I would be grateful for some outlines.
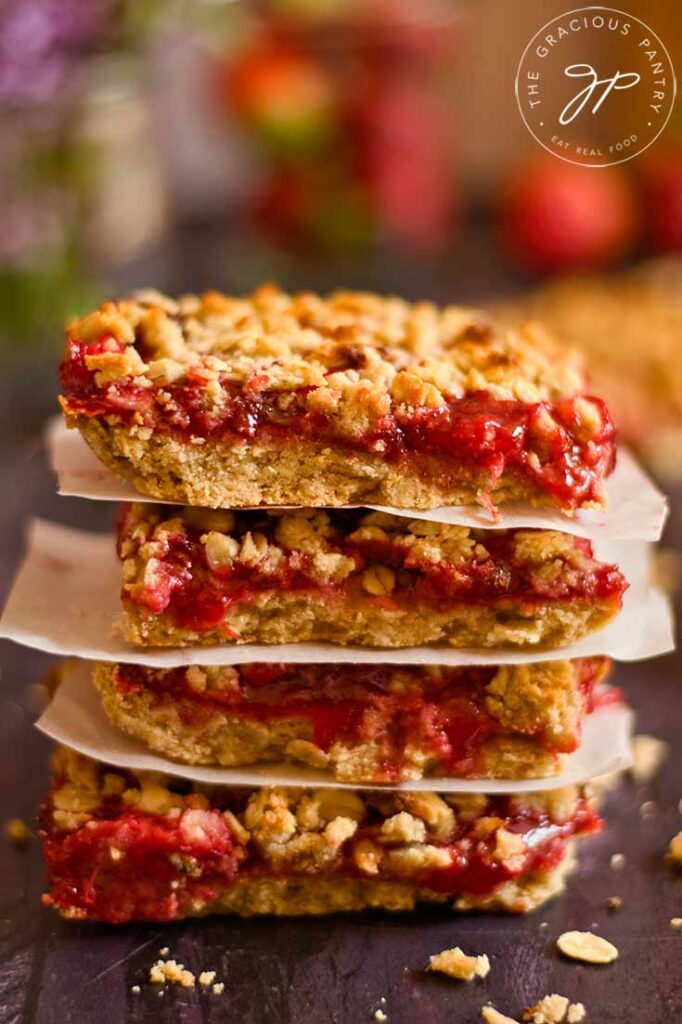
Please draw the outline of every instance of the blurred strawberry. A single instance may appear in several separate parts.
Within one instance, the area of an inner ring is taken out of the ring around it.
[[[285,43],[264,38],[235,57],[232,65],[219,68],[217,86],[220,97],[270,146],[277,151],[297,153],[315,151],[325,147],[333,133],[336,98],[333,82],[322,65],[314,58]]]
[[[550,155],[538,155],[522,163],[511,176],[501,201],[499,212],[503,244],[513,258],[532,270],[552,272],[608,265],[624,256],[631,248],[637,236],[640,223],[637,199],[628,179],[616,167],[588,168],[570,164]]]
[[[389,237],[399,238],[424,251],[436,250],[449,236],[451,228],[452,187],[445,141],[447,132],[440,112],[416,82],[408,82],[393,76],[383,78],[348,107],[345,125],[352,143],[359,183],[364,187],[376,212],[377,220]]]
[[[653,251],[662,252],[682,250],[682,151],[678,149],[665,148],[646,158],[640,168],[643,184],[646,219],[647,240]]]

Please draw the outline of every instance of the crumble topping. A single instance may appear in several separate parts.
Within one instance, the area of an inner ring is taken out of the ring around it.
[[[621,597],[626,584],[617,568],[595,560],[590,542],[561,532],[546,530],[485,530],[414,520],[389,514],[357,510],[331,511],[304,509],[288,512],[242,512],[224,522],[230,533],[215,529],[214,513],[198,509],[167,510],[150,504],[135,503],[122,507],[118,531],[118,550],[122,563],[124,596],[158,615],[201,580],[211,587],[211,600],[204,593],[201,600],[208,601],[213,625],[218,603],[235,600],[229,588],[238,585],[240,601],[268,589],[299,589],[314,584],[321,587],[346,584],[357,578],[369,597],[394,597],[416,587],[426,600],[437,601],[464,595],[469,603],[516,595],[544,601],[593,596]],[[201,624],[192,600],[191,621]]]
[[[205,786],[150,773],[110,770],[62,747],[55,757],[56,779],[51,798],[42,811],[42,833],[52,891],[45,900],[70,918],[121,921],[133,919],[168,920],[202,912],[240,880],[326,874],[338,878],[415,885],[446,896],[469,891],[485,894],[529,871],[552,871],[563,863],[571,838],[599,827],[582,791],[572,786],[572,815],[565,823],[552,816],[540,793],[535,795],[536,809],[523,798],[477,796],[478,800],[388,791],[304,790],[273,786],[246,792]],[[78,811],[58,806],[60,792],[67,787]],[[170,969],[190,983],[176,962]],[[112,787],[112,775],[121,781]]]
[[[158,434],[167,461],[170,437],[184,444],[225,443],[219,457],[223,471],[236,450],[255,440],[275,452],[294,438],[318,456],[325,445],[354,453],[378,471],[375,487],[389,486],[390,463],[409,467],[409,476],[438,487],[444,499],[460,494],[489,506],[502,477],[501,500],[510,500],[511,488],[569,509],[606,504],[605,481],[615,462],[615,429],[603,401],[584,394],[585,376],[580,356],[558,346],[535,324],[502,331],[473,311],[382,298],[364,293],[339,292],[325,299],[305,292],[291,297],[267,285],[244,300],[212,292],[175,301],[151,294],[105,303],[101,309],[69,324],[60,400],[69,425],[81,427],[87,439],[90,420],[108,435],[100,457],[109,465],[114,432],[122,430],[126,454],[112,463],[120,473],[139,463],[134,450]],[[251,504],[245,500],[229,501],[230,482],[213,480],[207,490],[215,497],[195,504]],[[172,485],[170,464],[165,485],[196,494],[180,458]],[[292,503],[289,481],[281,504]],[[208,474],[220,478],[221,468],[216,464]]]
[[[428,970],[445,974],[458,980],[470,981],[477,977],[485,978],[490,971],[490,962],[487,955],[466,955],[460,947],[456,947],[442,951],[437,954],[430,956]]]
[[[453,306],[440,309],[430,302],[409,303],[398,298],[385,298],[367,293],[338,291],[326,299],[306,292],[291,296],[268,284],[243,299],[211,292],[174,300],[150,290],[110,303],[67,326],[69,338],[87,345],[106,337],[113,343],[86,357],[87,368],[96,374],[99,386],[133,378],[140,387],[172,384],[185,379],[198,379],[206,389],[222,375],[236,382],[247,382],[254,390],[283,392],[310,387],[312,408],[339,412],[352,432],[357,419],[380,417],[393,406],[437,408],[446,397],[484,390],[499,398],[535,402],[571,396],[582,390],[585,378],[578,352],[559,347],[536,323],[501,332],[478,311]],[[591,428],[591,410],[585,414],[586,430]]]
[[[613,962],[619,955],[617,947],[602,937],[591,932],[568,931],[559,936],[556,943],[559,950],[569,958],[595,964],[607,964]]]

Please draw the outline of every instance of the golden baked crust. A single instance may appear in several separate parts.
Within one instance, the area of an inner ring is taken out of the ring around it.
[[[101,764],[61,747],[55,755],[55,784],[42,812],[40,825],[52,891],[45,901],[70,918],[121,921],[138,918],[165,920],[217,912],[256,913],[324,913],[375,906],[409,910],[421,901],[448,902],[454,898],[480,900],[466,889],[467,870],[478,871],[477,888],[504,909],[520,912],[541,904],[560,887],[573,839],[599,827],[582,791],[570,786],[547,794],[499,797],[387,791],[307,790],[272,787],[242,791],[193,784],[150,773],[130,773]],[[454,867],[465,871],[463,884],[452,878]]]
[[[264,441],[238,445],[225,441],[213,441],[209,444],[192,444],[163,433],[148,436],[142,428],[109,423],[84,416],[70,419],[106,468],[129,480],[141,494],[156,499],[207,508],[235,508],[264,505],[337,506],[359,504],[382,504],[405,509],[427,509],[447,504],[464,505],[528,501],[536,506],[551,505],[553,501],[511,468],[491,486],[490,472],[461,465],[443,466],[433,456],[425,455],[393,464],[372,453],[335,448],[326,442],[297,440],[296,444],[286,445]]]
[[[535,326],[502,331],[476,311],[340,291],[325,299],[307,292],[291,296],[265,285],[243,300],[213,292],[173,300],[152,291],[111,303],[69,325],[61,401],[69,426],[76,426],[106,465],[130,478],[143,493],[164,499],[214,507],[264,503],[337,505],[365,500],[409,507],[522,499],[569,508],[605,504],[604,479],[613,464],[614,435],[608,412],[600,401],[586,396],[582,361]],[[493,452],[489,429],[474,443],[470,432],[455,445],[454,430],[444,424],[456,406],[458,417],[480,418],[484,401],[505,421],[510,409],[523,409],[524,442],[514,455],[508,441]],[[405,432],[415,425],[412,441]]]
[[[551,662],[468,671],[476,678],[452,691],[441,720],[434,718],[446,698],[438,681],[441,670],[386,666],[386,693],[395,711],[384,710],[385,702],[368,698],[362,715],[356,710],[361,699],[362,677],[354,684],[347,670],[335,671],[339,686],[346,682],[350,710],[332,702],[323,671],[318,676],[320,694],[316,697],[315,666],[294,666],[277,693],[272,670],[266,674],[266,701],[280,700],[281,710],[253,701],[259,691],[248,683],[253,676],[246,667],[209,666],[165,671],[98,663],[93,674],[107,716],[119,729],[145,742],[152,749],[181,763],[237,766],[266,761],[291,761],[329,770],[337,780],[357,784],[458,774],[469,777],[538,778],[560,773],[564,753],[577,747],[584,708],[583,688],[591,675],[599,680],[606,670],[600,659],[591,659],[584,666],[579,662]],[[340,706],[340,733],[320,746],[315,733],[316,714],[326,707],[325,726],[329,731],[330,716]],[[453,714],[461,730],[471,730],[471,744],[445,748],[437,722],[445,729]],[[297,675],[307,690],[294,704]],[[430,703],[423,705],[416,701],[425,694]],[[377,666],[366,675],[370,686]],[[400,704],[408,708],[401,717]],[[448,757],[459,766],[454,770]]]
[[[124,508],[119,524],[119,550],[123,572],[124,634],[130,642],[143,645],[176,646],[253,642],[274,643],[317,641],[390,647],[445,643],[454,646],[563,646],[606,624],[618,612],[625,583],[617,568],[595,561],[587,541],[556,531],[487,531],[361,511],[228,512],[134,504]]]

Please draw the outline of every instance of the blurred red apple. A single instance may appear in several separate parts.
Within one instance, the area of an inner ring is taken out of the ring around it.
[[[682,150],[667,148],[645,159],[641,167],[645,203],[647,240],[651,248],[657,252],[665,252],[682,250]]]
[[[555,272],[609,265],[628,253],[638,234],[640,222],[637,198],[627,177],[617,167],[587,168],[571,164],[549,155],[539,155],[521,164],[513,173],[504,191],[499,212],[503,244],[512,257],[531,270]]]
[[[219,96],[268,144],[278,149],[305,151],[325,145],[332,133],[336,100],[334,84],[324,68],[316,59],[285,43],[264,38],[237,56],[231,66],[221,67],[218,72],[217,85]]]

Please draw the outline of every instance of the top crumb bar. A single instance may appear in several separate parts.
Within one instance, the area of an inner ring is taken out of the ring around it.
[[[149,497],[200,506],[389,504],[403,509],[478,503],[491,507],[514,499],[566,510],[605,506],[605,480],[615,463],[615,430],[604,402],[588,395],[581,362],[573,351],[561,348],[535,324],[504,332],[475,311],[341,290],[324,299],[307,291],[291,296],[268,284],[244,299],[213,292],[173,300],[151,290],[108,303],[68,327],[61,402],[69,426],[77,427],[102,461]]]

